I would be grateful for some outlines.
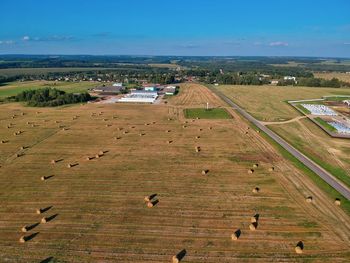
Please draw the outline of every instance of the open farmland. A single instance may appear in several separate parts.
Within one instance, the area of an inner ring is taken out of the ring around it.
[[[290,105],[285,101],[299,99],[313,99],[328,95],[346,95],[350,93],[350,89],[311,88],[287,87],[261,87],[235,86],[223,86],[219,88],[228,96],[229,96],[254,116],[263,121],[264,124],[281,136],[294,146],[346,184],[350,187],[350,159],[349,155],[350,139],[339,139],[332,138],[318,127],[317,125],[308,120]]]
[[[203,86],[191,84],[181,86],[179,95],[169,99],[167,104],[157,105],[134,105],[118,104],[112,105],[90,104],[51,109],[28,108],[15,103],[0,105],[0,140],[4,141],[0,146],[0,183],[3,189],[0,193],[0,258],[8,262],[38,262],[45,259],[62,262],[171,262],[171,257],[185,248],[187,252],[182,262],[205,262],[284,261],[347,262],[350,257],[350,218],[305,176],[284,159],[237,115],[229,108],[234,118],[222,120],[190,120],[183,117],[183,108],[197,108],[206,104],[225,107],[219,99]],[[158,202],[152,209],[145,206],[144,197],[156,193]],[[27,233],[21,233],[21,227],[39,223],[42,217],[49,217],[51,221],[37,225]],[[255,231],[249,230],[251,217],[259,213],[258,225]],[[303,254],[297,255],[293,249],[300,240],[305,246]],[[36,234],[32,239],[24,243],[18,241],[22,235]],[[231,235],[240,228],[242,234],[237,241],[231,240]],[[41,215],[35,213],[35,209],[51,207]],[[304,201],[307,196],[313,196],[311,204]],[[256,187],[260,187],[258,194],[251,191]],[[49,176],[43,181],[39,180],[43,176]],[[246,172],[253,168],[252,175]],[[23,131],[18,135],[13,135],[17,131]],[[268,171],[273,166],[275,171]]]
[[[84,92],[91,88],[96,86],[97,84],[93,82],[65,82],[45,81],[27,81],[23,82],[13,82],[2,85],[0,85],[0,99],[16,95],[23,91],[27,90],[31,90],[43,88],[48,87],[53,87],[62,90],[66,92],[75,93]]]
[[[350,95],[350,88],[321,88],[307,87],[279,86],[252,86],[230,85],[223,85],[218,87],[218,89],[234,100],[234,101],[245,109],[256,118],[263,121],[285,121],[300,116],[300,113],[287,103],[288,100],[297,100],[321,98],[328,95]]]

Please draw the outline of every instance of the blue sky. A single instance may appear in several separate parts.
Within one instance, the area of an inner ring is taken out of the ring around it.
[[[195,0],[51,0],[0,0],[0,54],[92,54],[103,55],[107,54],[162,55],[229,55],[305,56],[350,57],[350,0]]]

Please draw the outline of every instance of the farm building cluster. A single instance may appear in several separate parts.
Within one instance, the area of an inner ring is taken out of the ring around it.
[[[301,106],[309,112],[308,117],[321,127],[323,127],[323,125],[319,123],[320,120],[333,128],[335,132],[332,131],[332,135],[337,134],[342,137],[350,138],[350,120],[344,115],[339,112],[334,110],[328,106],[321,104],[312,104],[302,103]],[[341,103],[348,105],[346,100]]]
[[[104,86],[94,88],[92,91],[102,96],[111,95],[123,95],[117,98],[110,98],[104,102],[107,103],[121,102],[138,103],[150,103],[152,104],[156,102],[159,97],[165,95],[170,96],[175,95],[177,90],[176,86],[171,85],[163,86],[158,84],[144,85],[140,88],[127,89],[122,83],[114,83],[113,85],[109,86],[102,85]]]

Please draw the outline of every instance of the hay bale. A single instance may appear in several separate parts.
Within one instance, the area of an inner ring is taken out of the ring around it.
[[[42,209],[38,208],[40,209],[36,209],[36,214],[41,214],[42,213]]]
[[[71,164],[67,164],[67,168],[72,168],[74,166]]]
[[[168,140],[167,143],[167,144],[171,144],[173,141],[172,140]]]
[[[201,174],[202,172],[202,175],[207,175],[209,172],[209,170],[202,170]]]
[[[114,137],[115,140],[120,140],[122,138],[120,137]]]
[[[336,198],[335,201],[335,205],[340,206],[341,204],[341,200],[338,198]]]
[[[303,253],[304,245],[302,241],[299,241],[296,246],[295,248],[295,252],[298,254],[302,254]]]
[[[172,263],[179,263],[180,261],[175,254],[172,258]]]
[[[312,196],[308,196],[306,199],[307,204],[308,203],[312,203],[313,201],[313,197]]]
[[[150,208],[154,207],[159,201],[160,200],[157,199],[147,202],[147,207]]]
[[[153,195],[146,196],[144,199],[145,202],[149,202],[157,196],[157,194],[151,194]]]
[[[2,144],[7,143],[3,140],[1,140],[0,143]]]
[[[41,181],[45,181],[47,179],[46,176],[42,176],[41,179]]]
[[[194,138],[199,139],[200,139],[200,136],[197,136]]]
[[[195,149],[196,152],[200,152],[201,150],[202,149],[198,146],[196,146]]]
[[[188,126],[184,125],[181,127],[185,128]]]
[[[100,158],[102,156],[100,154],[96,154],[95,157],[96,158]]]
[[[124,129],[121,127],[116,128],[120,131]]]
[[[88,157],[90,156],[86,157],[87,162],[88,161],[93,159],[93,157]]]
[[[53,159],[53,160],[50,161],[51,164],[56,164],[57,161]]]
[[[128,132],[129,131],[124,131],[123,134],[127,134]]]
[[[170,121],[173,119],[169,118],[166,120]]]
[[[249,169],[248,172],[248,174],[253,174],[254,173],[254,169]]]
[[[253,164],[253,168],[258,168],[259,164],[255,163],[257,164]]]
[[[144,136],[146,134],[144,133],[140,133],[139,136]]]
[[[212,130],[212,127],[208,127],[209,130]]]
[[[259,187],[255,187],[252,191],[253,193],[257,193],[261,190],[260,189]]]
[[[269,172],[273,172],[275,169],[273,166],[268,169]]]
[[[249,229],[252,231],[255,231],[257,227],[257,222],[254,222],[249,225]]]
[[[48,219],[45,217],[43,217],[40,222],[45,224],[46,223],[48,222]]]
[[[250,221],[252,222],[250,223],[257,223],[259,219],[259,214],[255,214],[255,215],[251,217]]]
[[[27,226],[25,226],[21,228],[22,233],[23,232],[27,232],[28,231]]]
[[[169,133],[171,132],[171,130],[167,130],[164,132]]]
[[[241,230],[239,229],[238,229],[231,235],[231,239],[236,241],[237,240],[238,240],[241,234]]]
[[[201,131],[204,129],[200,128],[197,130]]]
[[[102,150],[101,150],[97,153],[101,156],[104,155],[105,152]]]
[[[25,243],[27,240],[28,239],[24,236],[22,236],[19,240],[20,243]]]

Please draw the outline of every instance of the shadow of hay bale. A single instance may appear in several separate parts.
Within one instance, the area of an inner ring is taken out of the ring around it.
[[[67,165],[67,168],[71,168],[79,165],[79,163],[72,163],[71,165],[71,163]]]
[[[36,223],[34,224],[22,227],[21,231],[23,232],[27,232],[33,229],[41,223]]]
[[[36,210],[36,214],[42,214],[46,212],[52,208],[54,206],[47,206],[49,207],[41,208],[40,208]]]
[[[301,241],[299,241],[296,246],[295,249],[296,253],[299,254],[303,253],[304,247],[304,243]]]
[[[232,240],[238,240],[240,238],[241,234],[241,230],[239,229],[237,229],[231,236]]]
[[[52,215],[48,217],[44,217],[41,219],[41,223],[46,223],[51,221],[55,219],[58,215],[59,214],[55,214],[53,215]]]
[[[22,236],[19,241],[21,242],[19,243],[24,243],[31,240],[36,237],[39,233],[40,232],[35,232],[37,233],[34,233],[30,235],[26,236]]]
[[[49,263],[53,261],[54,259],[54,257],[49,257],[39,262],[40,263]]]
[[[258,222],[260,215],[259,214],[255,214],[252,218],[251,216],[251,223],[253,223]]]
[[[49,175],[51,176],[43,176],[41,177],[41,181],[45,181],[55,176],[53,175]]]
[[[172,262],[175,263],[179,263],[184,258],[187,253],[188,252],[184,249],[182,250],[174,256],[172,258]]]

